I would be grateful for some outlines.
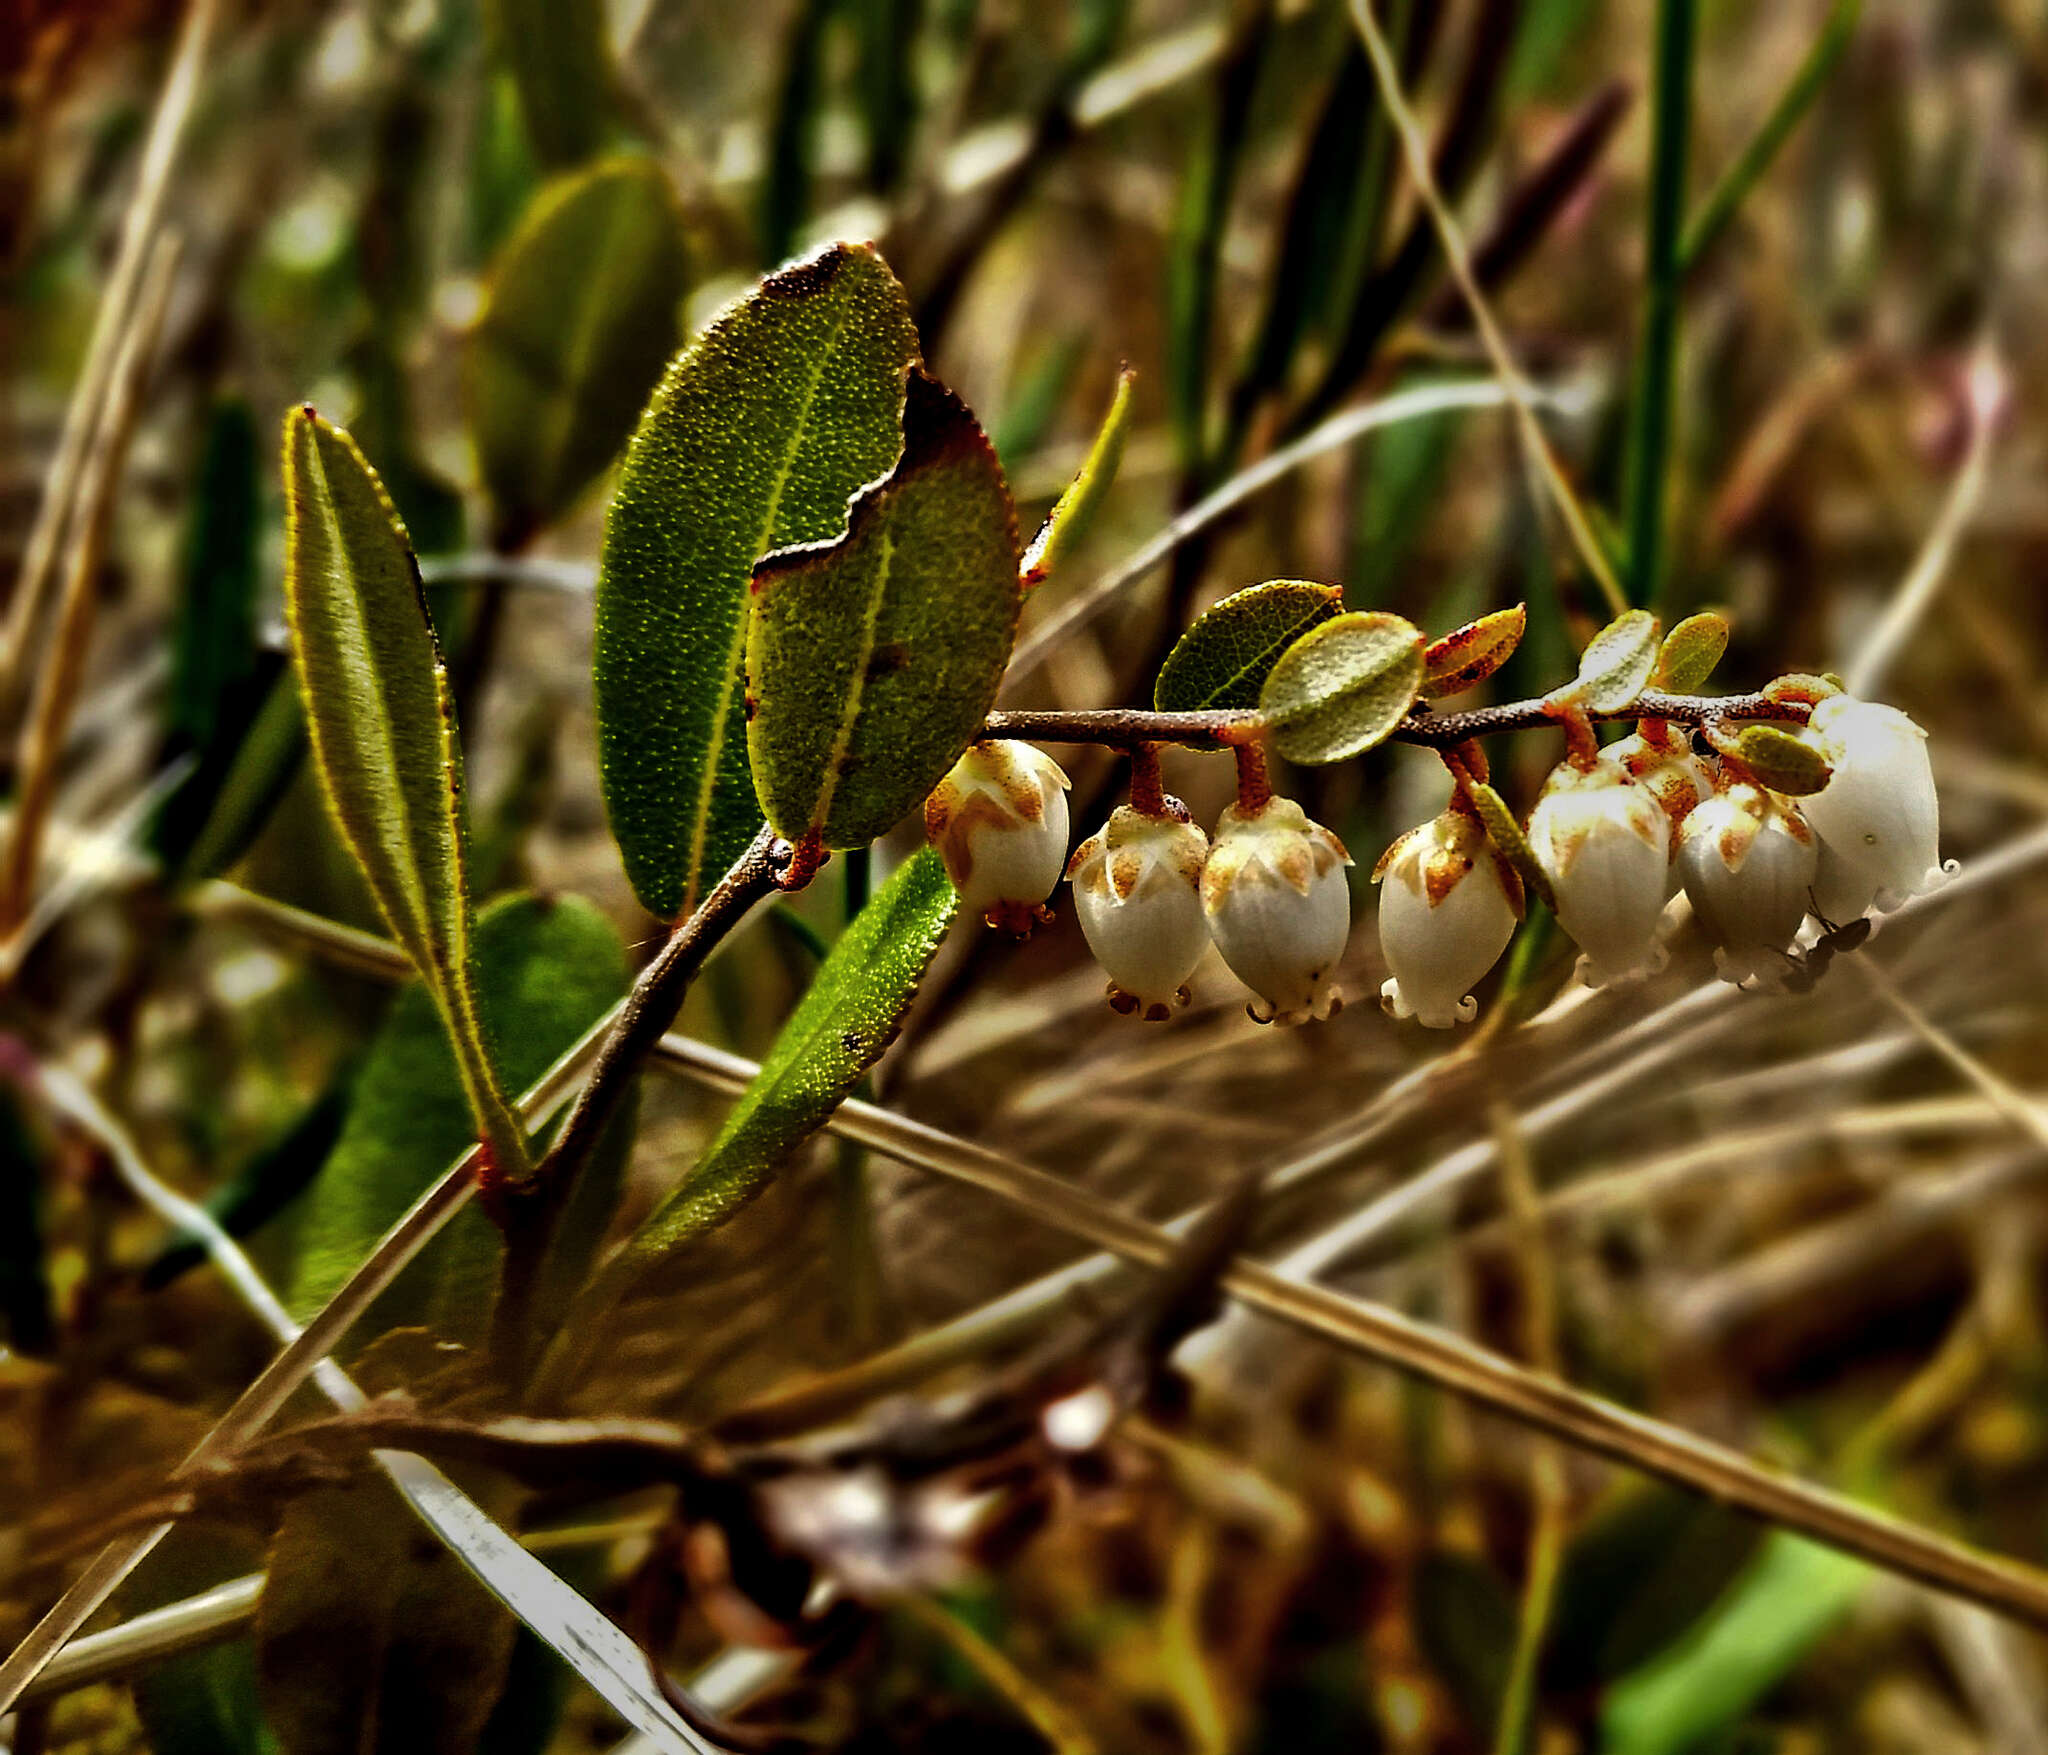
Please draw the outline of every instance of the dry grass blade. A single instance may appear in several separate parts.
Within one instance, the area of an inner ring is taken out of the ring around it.
[[[1866,984],[1891,1007],[1936,1054],[1963,1075],[2005,1119],[2044,1148],[2048,1148],[2048,1109],[2011,1085],[1939,1026],[1903,994],[1887,972],[1873,959],[1862,959],[1853,965]]]
[[[69,400],[56,454],[51,463],[0,638],[0,713],[11,714],[20,692],[28,645],[45,604],[64,532],[79,500],[80,476],[95,434],[103,426],[102,411],[161,219],[169,179],[190,115],[219,9],[219,0],[192,0],[155,113],[126,215],[116,258],[97,310],[83,368]]]
[[[1866,699],[1880,690],[1910,637],[1936,599],[1960,541],[1983,498],[1994,434],[2007,393],[2006,376],[1987,342],[1972,362],[1964,400],[1969,420],[1965,453],[1938,515],[1912,565],[1893,596],[1882,619],[1867,638],[1845,674],[1848,692]]]
[[[132,322],[126,328],[106,385],[105,409],[83,464],[77,488],[53,650],[42,669],[25,736],[14,815],[0,872],[0,934],[12,939],[27,918],[43,837],[55,795],[59,757],[83,677],[94,600],[118,483],[165,315],[180,249],[175,237],[165,235],[153,244]]]
[[[1037,665],[1076,629],[1094,618],[1120,593],[1166,559],[1182,543],[1276,481],[1311,460],[1381,428],[1454,410],[1500,407],[1510,399],[1510,392],[1491,382],[1475,381],[1411,389],[1340,413],[1232,477],[1172,521],[1119,566],[1068,600],[1016,644],[1008,672],[1012,678]],[[1527,395],[1549,407],[1575,408],[1578,400],[1570,391],[1540,391],[1524,385]]]
[[[1373,68],[1387,112],[1401,143],[1411,180],[1437,231],[1447,264],[1466,301],[1535,466],[1550,491],[1586,569],[1599,586],[1611,613],[1619,616],[1630,606],[1598,537],[1538,421],[1533,387],[1521,372],[1474,273],[1469,250],[1434,176],[1429,145],[1402,91],[1398,65],[1374,15],[1371,0],[1350,0],[1351,12]]]

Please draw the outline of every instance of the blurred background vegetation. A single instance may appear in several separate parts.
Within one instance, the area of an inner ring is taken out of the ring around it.
[[[1346,9],[1334,0],[200,0],[7,0],[0,12],[0,579],[16,579],[3,671],[15,812],[0,1030],[98,1087],[164,1179],[218,1209],[304,1308],[464,1138],[422,1007],[286,908],[366,930],[378,924],[307,773],[277,625],[283,523],[270,435],[302,400],[348,426],[380,471],[425,560],[463,706],[480,892],[538,892],[501,905],[499,1023],[536,1069],[613,995],[658,929],[632,902],[599,804],[589,695],[590,583],[610,461],[673,348],[767,267],[822,240],[874,237],[910,292],[929,359],[988,425],[1030,528],[1076,468],[1126,361],[1140,374],[1119,488],[1028,629],[1234,475],[1348,406],[1489,368],[1412,192]],[[877,1085],[890,1104],[1158,1217],[1183,1212],[1238,1166],[1316,1158],[1260,1240],[1281,1255],[1354,1225],[1329,1277],[1615,1397],[1997,1550],[2048,1564],[2048,1327],[2041,1069],[2048,1054],[2047,599],[2048,14],[2032,0],[1785,0],[1380,0],[1437,165],[1523,368],[1570,399],[1551,431],[1635,593],[1667,617],[1722,605],[1737,628],[1722,685],[1851,664],[1917,564],[1938,592],[1879,689],[1931,729],[1949,850],[1997,875],[1884,931],[1868,951],[1920,1020],[1843,963],[1809,998],[1700,997],[1705,952],[1684,937],[1661,977],[1592,999],[1565,993],[1569,950],[1533,928],[1486,1003],[1507,1025],[1459,1051],[1379,1017],[1373,934],[1354,933],[1343,1017],[1314,1031],[1260,1032],[1213,961],[1171,1029],[1114,1019],[1069,917],[1019,949],[956,933]],[[1035,1748],[1034,1689],[1101,1750],[2048,1750],[2048,1655],[2037,1635],[1547,1443],[1290,1332],[1237,1320],[1200,1354],[1190,1423],[1134,1435],[1118,1482],[947,1611],[1010,1658],[1013,1677],[901,1613],[842,1671],[775,1682],[762,1710],[835,1724],[843,1748]],[[99,1147],[12,1098],[0,1106],[0,1644],[48,1603],[65,1543],[150,1490],[267,1356],[228,1291],[127,1198]],[[1272,576],[1327,580],[1433,630],[1526,599],[1532,632],[1493,698],[1548,688],[1607,612],[1539,498],[1504,414],[1468,408],[1419,417],[1323,452],[1182,544],[1014,679],[1006,705],[1136,703],[1178,629],[1217,595]],[[1071,1243],[925,1173],[826,1142],[623,1322],[581,1405],[695,1420],[958,1315],[1071,1258]],[[243,1626],[229,1642],[31,1706],[13,1748],[264,1750],[296,1721]],[[851,860],[727,947],[687,1005],[688,1034],[758,1056],[866,881]],[[1424,751],[1283,777],[1369,866],[1444,790]],[[488,1749],[609,1748],[624,1734],[550,1656],[521,1644],[481,1702]],[[133,421],[50,535],[75,387],[123,368],[95,324],[126,273]],[[675,1181],[722,1112],[712,1093],[647,1077],[619,1233]],[[262,1529],[184,1531],[121,1599],[132,1614],[251,1570]],[[552,1559],[603,1603],[646,1544],[631,1504],[586,1515]],[[480,1316],[443,1262],[387,1313],[464,1339]],[[1207,822],[1229,797],[1229,764],[1180,754],[1167,777]],[[1533,733],[1494,753],[1523,802],[1556,746]],[[1079,833],[1114,801],[1109,762],[1074,761]],[[717,1649],[691,1622],[678,1661]]]

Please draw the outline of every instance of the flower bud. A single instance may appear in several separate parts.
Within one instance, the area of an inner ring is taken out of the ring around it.
[[[1665,903],[1670,833],[1669,820],[1654,798],[1609,756],[1603,755],[1584,771],[1567,761],[1553,771],[1530,818],[1526,839],[1553,886],[1559,923],[1585,953],[1581,974],[1594,987],[1662,963],[1654,932]]]
[[[1818,863],[1818,840],[1791,802],[1745,782],[1699,805],[1683,825],[1678,865],[1695,914],[1716,945],[1715,962],[1722,979],[1737,984],[1753,978],[1773,984],[1783,975],[1784,959],[1806,913]]]
[[[1801,802],[1801,811],[1821,840],[1831,899],[1843,912],[1828,910],[1830,919],[1851,920],[1864,910],[1846,906],[1867,890],[1866,904],[1887,912],[1942,882],[1954,866],[1943,867],[1938,852],[1938,805],[1924,731],[1896,708],[1835,694],[1814,705],[1807,734],[1833,768],[1827,785]]]
[[[1093,954],[1110,978],[1109,1001],[1114,1009],[1158,1022],[1188,1000],[1186,984],[1210,941],[1198,891],[1209,850],[1206,835],[1188,819],[1184,806],[1169,797],[1164,813],[1147,815],[1129,804],[1116,809],[1103,829],[1080,845],[1067,868],[1080,926]]]
[[[1350,930],[1349,890],[1343,872],[1352,861],[1336,836],[1307,817],[1297,803],[1274,796],[1254,813],[1234,804],[1223,812],[1202,881],[1201,896],[1211,935],[1229,968],[1260,997],[1247,1008],[1258,1022],[1297,1023],[1330,1017],[1342,1004],[1328,973],[1341,956]]]
[[[925,802],[925,825],[928,838],[941,855],[965,910],[1021,937],[1051,915],[1042,904],[1058,882],[1066,859],[1070,819],[1064,794],[1070,783],[1060,766],[1033,745],[1015,740],[984,740],[971,745]]]
[[[1383,955],[1392,975],[1382,986],[1382,1007],[1396,1019],[1412,1018],[1429,1028],[1448,1028],[1474,1019],[1478,1006],[1469,991],[1493,966],[1511,939],[1519,916],[1519,881],[1505,877],[1480,824],[1462,812],[1449,811],[1400,837],[1384,854],[1373,876],[1383,886],[1379,906],[1379,931]]]

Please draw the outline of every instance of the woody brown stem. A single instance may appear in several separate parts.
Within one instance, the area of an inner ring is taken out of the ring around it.
[[[1257,740],[1232,745],[1237,767],[1237,808],[1242,816],[1254,816],[1263,811],[1273,796],[1263,746]]]

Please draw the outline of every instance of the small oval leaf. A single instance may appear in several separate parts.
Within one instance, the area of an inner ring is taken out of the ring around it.
[[[1548,877],[1535,857],[1518,820],[1496,789],[1486,782],[1474,782],[1467,790],[1490,841],[1521,878],[1525,887],[1555,912],[1555,896]]]
[[[730,307],[672,363],[630,444],[606,525],[597,589],[594,664],[604,799],[633,889],[650,912],[670,918],[689,907],[744,850],[762,823],[747,760],[742,664],[752,568],[769,551],[841,536],[851,495],[892,468],[900,452],[905,373],[918,349],[904,292],[871,247],[834,245],[769,277]]]
[[[462,756],[449,680],[438,649],[412,548],[381,483],[351,439],[305,406],[286,416],[284,442],[287,521],[285,606],[310,743],[329,808],[394,936],[409,955],[450,1027],[478,1128],[508,1175],[525,1172],[524,1140],[491,1070],[476,1009],[471,962],[471,906],[466,883]]]
[[[1422,697],[1432,700],[1451,697],[1477,685],[1498,670],[1516,650],[1527,627],[1527,606],[1518,604],[1511,608],[1495,611],[1431,642],[1425,652]]]
[[[1615,712],[1625,709],[1644,691],[1655,668],[1659,650],[1660,621],[1647,610],[1636,609],[1625,612],[1597,634],[1582,653],[1575,687],[1585,707],[1592,712]]]
[[[1664,638],[1653,678],[1653,686],[1662,692],[1683,694],[1695,692],[1707,681],[1725,652],[1731,634],[1727,619],[1715,612],[1701,612],[1683,620]]]
[[[1415,702],[1423,677],[1423,635],[1405,619],[1385,612],[1352,612],[1320,625],[1295,642],[1276,662],[1262,689],[1259,706],[1272,725],[1274,747],[1287,759],[1307,765],[1346,760],[1382,742],[1401,722]]]
[[[1128,366],[1122,368],[1113,400],[1080,471],[1060,497],[1026,551],[1020,564],[1020,578],[1027,591],[1044,582],[1079,542],[1117,475],[1127,441],[1136,373]]]
[[[1829,764],[1817,749],[1795,732],[1774,725],[1755,723],[1744,726],[1731,737],[1709,737],[1713,744],[1747,768],[1764,787],[1788,796],[1806,796],[1823,790],[1832,774]]]
[[[638,1280],[743,1207],[819,1128],[893,1039],[959,903],[937,853],[922,847],[891,876],[842,934],[725,1123],[685,1181],[664,1201],[579,1297],[561,1328],[574,1348],[593,1334],[600,1315]],[[558,1354],[549,1363],[559,1373],[563,1362]]]
[[[768,556],[755,570],[747,650],[749,759],[763,812],[780,836],[839,849],[865,846],[921,802],[980,732],[1008,660],[1021,607],[1015,515],[996,455],[970,412],[948,389],[914,369],[905,403],[903,456],[891,474],[855,498],[843,540]]]
[[[1160,711],[1246,710],[1258,707],[1262,689],[1281,656],[1308,631],[1333,619],[1341,610],[1341,588],[1309,581],[1275,580],[1249,587],[1220,600],[1193,623],[1170,651],[1155,680],[1154,707]]]
[[[482,310],[468,337],[464,363],[468,421],[486,491],[494,504],[496,545],[510,549],[561,516],[623,446],[678,339],[678,309],[687,285],[681,214],[667,176],[650,159],[620,158],[561,179],[542,192],[497,259]]]

